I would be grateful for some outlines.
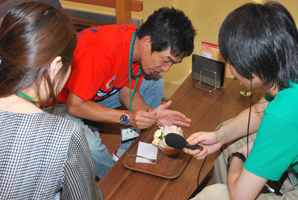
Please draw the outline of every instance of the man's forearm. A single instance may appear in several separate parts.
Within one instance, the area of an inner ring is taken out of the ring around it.
[[[237,189],[237,181],[243,168],[244,162],[239,159],[240,158],[234,157],[233,157],[231,161],[231,163],[228,174],[227,181],[228,188],[230,195],[231,198],[233,199],[237,199],[239,197],[243,197],[241,192],[240,191],[238,187]]]
[[[106,107],[103,106],[95,102],[91,101],[87,101],[76,105],[68,104],[67,105],[67,112],[71,115],[72,115],[76,117],[90,120],[100,122],[119,123],[120,116],[123,114],[123,110],[119,110]]]
[[[249,108],[247,108],[238,115],[230,122],[220,128],[218,132],[220,133],[220,137],[222,138],[222,143],[225,144],[239,138],[244,137],[247,133],[247,128],[249,116]],[[268,104],[265,99],[264,96],[258,103],[253,106],[252,106],[250,119],[249,134],[255,133],[258,129],[262,119],[264,110],[266,109]]]

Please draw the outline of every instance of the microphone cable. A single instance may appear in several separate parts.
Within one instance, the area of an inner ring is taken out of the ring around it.
[[[206,161],[207,157],[208,156],[206,156],[200,169],[198,175],[197,181],[197,185],[199,188],[199,182],[200,184],[199,179],[200,175],[203,167]]]
[[[249,140],[249,128],[250,124],[251,112],[252,104],[253,100],[252,102],[252,97],[253,93],[251,91],[250,100],[250,106],[248,119],[247,132],[247,136],[246,134],[247,140],[247,158],[249,154],[249,144],[248,146]],[[250,90],[252,91],[252,80],[251,78]]]

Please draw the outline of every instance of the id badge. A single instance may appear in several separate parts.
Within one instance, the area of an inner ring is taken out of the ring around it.
[[[128,125],[121,127],[121,140],[122,142],[134,139],[138,137],[141,131],[141,130],[135,127]]]

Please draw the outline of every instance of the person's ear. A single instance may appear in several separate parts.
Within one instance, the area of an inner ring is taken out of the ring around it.
[[[147,47],[151,48],[151,38],[148,34],[147,36],[144,36],[141,40],[143,50],[144,49],[149,48]]]
[[[56,75],[61,68],[62,66],[62,60],[61,56],[57,56],[52,62],[49,69],[50,76],[52,80],[53,80]]]

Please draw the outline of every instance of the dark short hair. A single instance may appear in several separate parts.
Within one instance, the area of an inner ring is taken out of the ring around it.
[[[73,58],[73,53],[76,46],[77,40],[75,29],[70,20],[65,14],[53,7],[42,2],[30,2],[17,5],[8,11],[1,22],[0,33],[0,57],[1,61],[0,68],[0,97],[4,97],[21,91],[33,85],[40,86],[41,81],[45,80],[49,87],[49,97],[40,103],[45,103],[55,99],[55,86],[59,85],[67,73]],[[57,56],[61,56],[63,65],[52,82],[50,77],[49,68],[51,63]],[[38,89],[37,96],[40,97]]]
[[[252,79],[252,72],[264,81],[264,85],[272,86],[276,84],[279,90],[290,87],[289,81],[297,82],[298,74],[298,32],[294,21],[288,10],[282,4],[271,1],[263,5],[250,3],[244,5],[236,9],[229,14],[221,25],[219,36],[219,43],[220,51],[224,59],[232,64],[238,73],[248,79]]]
[[[189,18],[185,16],[184,12],[173,8],[164,7],[157,10],[151,15],[148,18],[145,23],[143,23],[139,29],[138,38],[141,39],[145,36],[149,35],[151,37],[152,51],[153,52],[155,51],[160,52],[165,50],[169,47],[171,47],[171,53],[176,56],[180,56],[185,57],[191,55],[194,49],[194,39],[196,32]]]

